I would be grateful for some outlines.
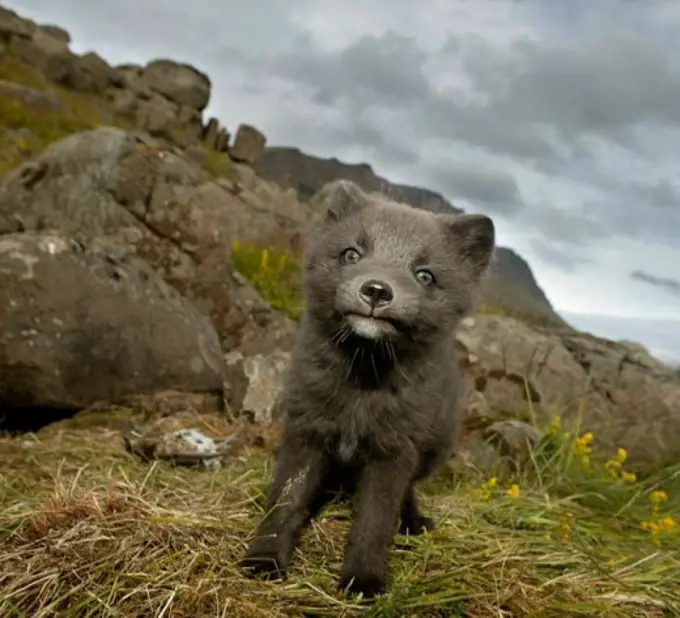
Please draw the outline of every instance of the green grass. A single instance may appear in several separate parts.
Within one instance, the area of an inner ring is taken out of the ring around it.
[[[228,177],[232,168],[232,162],[228,154],[223,152],[218,152],[213,149],[204,146],[205,156],[205,168],[213,177]]]
[[[591,453],[588,467],[581,462],[589,444],[550,431],[528,460],[503,476],[484,478],[471,469],[454,477],[445,470],[423,487],[423,504],[439,525],[436,532],[417,537],[396,536],[390,557],[390,589],[372,603],[335,590],[350,513],[348,504],[332,505],[306,530],[286,581],[266,582],[244,578],[236,565],[260,517],[271,470],[271,456],[248,445],[220,470],[211,472],[140,463],[121,449],[115,428],[78,423],[46,429],[24,446],[25,438],[0,438],[0,548],[4,562],[0,574],[0,615],[4,617],[91,616],[239,617],[292,616],[477,617],[498,616],[608,616],[626,618],[673,616],[680,612],[680,536],[677,529],[653,535],[640,522],[680,517],[680,465],[635,482],[620,482],[607,473],[604,464],[611,455]],[[225,435],[234,430],[222,417],[207,415],[163,421],[198,428],[212,435]],[[651,494],[662,489],[669,497],[654,514]],[[519,494],[506,495],[514,483]]]
[[[301,267],[301,258],[294,254],[272,247],[234,243],[232,247],[232,259],[234,266],[251,284],[259,293],[265,302],[275,309],[281,311],[294,320],[299,319],[302,304],[301,283],[300,279]]]
[[[17,83],[38,90],[54,92],[65,107],[65,111],[40,111],[23,105],[15,99],[0,96],[0,173],[7,172],[20,164],[25,160],[39,153],[52,143],[77,132],[88,130],[107,124],[128,128],[130,123],[114,116],[108,109],[105,102],[92,96],[71,92],[48,83],[38,74],[9,57],[3,57],[0,61],[0,79]],[[28,135],[18,137],[17,131],[28,129]]]

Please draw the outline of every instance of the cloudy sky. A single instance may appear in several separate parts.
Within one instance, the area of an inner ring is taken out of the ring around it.
[[[240,122],[251,122],[265,131],[271,145],[292,145],[317,155],[371,163],[377,172],[393,181],[431,187],[465,209],[489,213],[497,222],[500,243],[517,249],[529,262],[538,280],[557,309],[574,314],[593,314],[633,319],[638,326],[646,320],[680,319],[680,2],[672,0],[375,0],[249,0],[143,0],[10,0],[4,3],[37,21],[57,23],[72,32],[74,52],[95,50],[111,63],[144,62],[160,55],[189,62],[211,75],[214,86],[210,111],[232,129]]]

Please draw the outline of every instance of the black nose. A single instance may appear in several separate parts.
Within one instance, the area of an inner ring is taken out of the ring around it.
[[[362,299],[373,308],[385,306],[391,303],[394,297],[393,291],[390,285],[382,281],[372,280],[364,283],[361,287],[359,292]]]

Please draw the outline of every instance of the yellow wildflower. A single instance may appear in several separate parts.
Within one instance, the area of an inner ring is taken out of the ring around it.
[[[624,482],[629,483],[635,483],[637,479],[636,474],[632,472],[622,471],[621,473],[621,477]]]
[[[661,490],[655,490],[650,494],[649,498],[652,504],[658,505],[667,501],[668,499],[668,495],[665,491]]]
[[[593,434],[590,432],[588,432],[575,439],[573,446],[573,449],[576,455],[582,456],[585,455],[589,455],[591,451],[590,443],[593,439]]]
[[[668,495],[665,491],[661,490],[655,490],[650,494],[649,498],[652,504],[652,509],[654,513],[658,513],[661,504],[665,503],[668,499]]]
[[[508,497],[514,499],[518,497],[520,492],[520,487],[516,484],[512,484],[506,491],[507,498]]]
[[[661,519],[657,522],[661,530],[668,531],[675,530],[678,526],[678,522],[671,516],[666,516]]]
[[[487,489],[493,489],[497,484],[497,479],[496,477],[492,477],[487,481],[485,482],[483,486]]]
[[[617,451],[615,459],[621,463],[624,463],[627,458],[627,453],[626,449],[619,447]]]
[[[497,477],[491,477],[485,482],[480,486],[479,490],[480,496],[482,500],[488,500],[490,497],[490,493],[493,488],[497,485]]]
[[[268,266],[269,258],[269,251],[266,249],[264,249],[261,254],[261,261],[260,266],[262,270],[266,270]]]

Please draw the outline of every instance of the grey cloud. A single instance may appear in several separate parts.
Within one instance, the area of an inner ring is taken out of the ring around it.
[[[568,245],[543,238],[532,238],[530,242],[533,251],[545,262],[553,265],[566,272],[572,272],[579,266],[592,263],[592,260],[581,255],[573,245]]]
[[[302,40],[293,52],[282,55],[271,62],[271,70],[306,85],[313,91],[313,98],[318,104],[330,106],[349,100],[353,107],[381,104],[400,106],[416,102],[424,96],[429,97],[430,86],[424,72],[427,55],[418,45],[414,39],[390,31],[380,36],[365,36],[338,53],[324,53],[315,48],[310,40]]]
[[[651,285],[655,287],[660,288],[674,295],[680,296],[680,279],[669,278],[656,276],[652,274],[637,270],[631,273],[631,278]]]
[[[600,183],[607,196],[606,200],[589,201],[584,204],[584,209],[593,215],[601,228],[621,235],[648,243],[658,243],[674,248],[680,248],[680,190],[672,183],[665,179],[649,183],[631,182],[625,180],[600,178]]]
[[[428,169],[428,173],[435,182],[454,202],[458,199],[464,198],[474,203],[482,204],[494,212],[505,215],[513,215],[524,207],[517,183],[514,177],[507,172],[476,165],[462,165],[457,162],[452,162],[447,166],[440,164]]]
[[[569,210],[558,208],[547,202],[523,214],[521,224],[546,238],[554,239],[561,244],[574,248],[600,241],[611,235],[611,228],[593,213],[579,208],[577,204],[572,204]]]

